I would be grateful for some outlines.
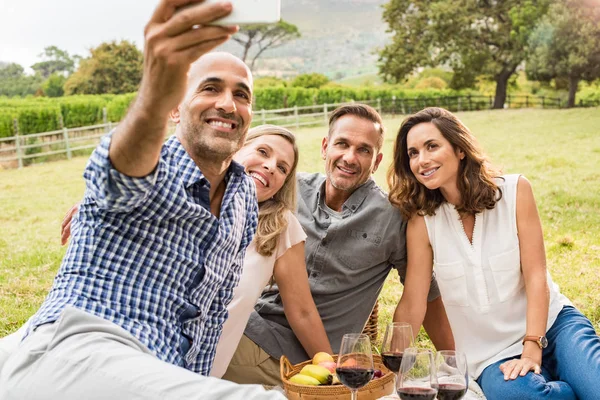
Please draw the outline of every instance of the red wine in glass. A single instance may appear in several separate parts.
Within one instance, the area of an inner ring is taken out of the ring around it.
[[[452,383],[442,383],[437,386],[438,391],[437,398],[439,400],[458,400],[462,398],[466,393],[467,389],[465,385]]]
[[[360,368],[338,367],[336,371],[338,378],[343,385],[351,389],[358,389],[364,386],[369,383],[372,378],[374,373],[374,369]]]
[[[436,396],[436,390],[431,388],[421,387],[402,387],[397,390],[397,393],[401,400],[434,400]]]
[[[403,352],[384,352],[382,355],[384,365],[391,371],[398,374],[402,360]]]

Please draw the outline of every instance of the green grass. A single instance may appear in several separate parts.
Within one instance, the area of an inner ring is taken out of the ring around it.
[[[600,138],[597,128],[600,124],[600,108],[567,110],[507,110],[459,113],[460,117],[479,139],[495,164],[502,166],[505,173],[523,173],[532,183],[542,218],[549,270],[564,294],[592,320],[597,330],[600,326]],[[27,167],[21,170],[0,170],[0,224],[3,233],[0,242],[0,336],[16,330],[39,306],[50,286],[65,250],[59,243],[60,223],[67,209],[81,198],[84,188],[81,175],[87,158],[79,157],[69,161],[59,161]],[[325,129],[321,127],[297,131],[301,152],[300,171],[322,171],[323,165],[319,149]],[[387,281],[380,299],[380,328],[389,321],[402,290],[396,274],[392,273]],[[394,138],[401,121],[401,117],[384,120],[388,133],[384,147],[384,159],[374,178],[385,188],[385,173],[390,161]]]

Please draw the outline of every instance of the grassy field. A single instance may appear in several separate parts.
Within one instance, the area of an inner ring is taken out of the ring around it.
[[[592,320],[597,330],[600,326],[600,130],[600,108],[569,110],[508,110],[462,113],[460,117],[480,140],[494,162],[507,173],[524,173],[533,184],[544,229],[548,267],[564,294]],[[14,331],[36,311],[50,287],[65,250],[59,243],[60,224],[66,210],[81,198],[84,188],[82,173],[87,159],[82,157],[67,161],[58,161],[17,170],[0,170],[0,225],[2,229],[0,240],[0,336]],[[325,128],[311,128],[297,132],[301,150],[300,171],[322,171],[319,149]],[[394,272],[388,279],[380,300],[380,326],[389,321],[402,289]],[[385,188],[385,173],[389,164],[394,139],[401,118],[385,120],[388,131],[382,165],[374,177]]]

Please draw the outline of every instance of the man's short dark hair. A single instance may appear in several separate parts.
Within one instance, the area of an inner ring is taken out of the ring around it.
[[[377,111],[369,105],[358,103],[341,106],[335,109],[331,114],[329,118],[329,129],[328,136],[331,136],[334,126],[337,120],[346,115],[351,115],[373,122],[376,126],[381,137],[378,143],[379,149],[381,149],[383,142],[383,136],[385,131],[381,117]]]

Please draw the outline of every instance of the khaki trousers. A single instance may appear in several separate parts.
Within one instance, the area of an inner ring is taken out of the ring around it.
[[[30,400],[55,399],[68,400],[83,399],[90,400],[111,399],[115,400],[168,399],[225,399],[229,400],[240,399],[283,400],[285,396],[275,391],[266,391],[259,385],[238,385],[212,377],[206,377],[177,366],[161,361],[131,334],[115,324],[77,309],[68,307],[57,322],[40,326],[23,341],[9,358],[0,372],[0,400]]]
[[[280,361],[272,357],[244,334],[240,341],[232,359],[223,377],[223,379],[237,383],[244,384],[261,384],[267,386],[276,386],[282,384],[280,376]]]

